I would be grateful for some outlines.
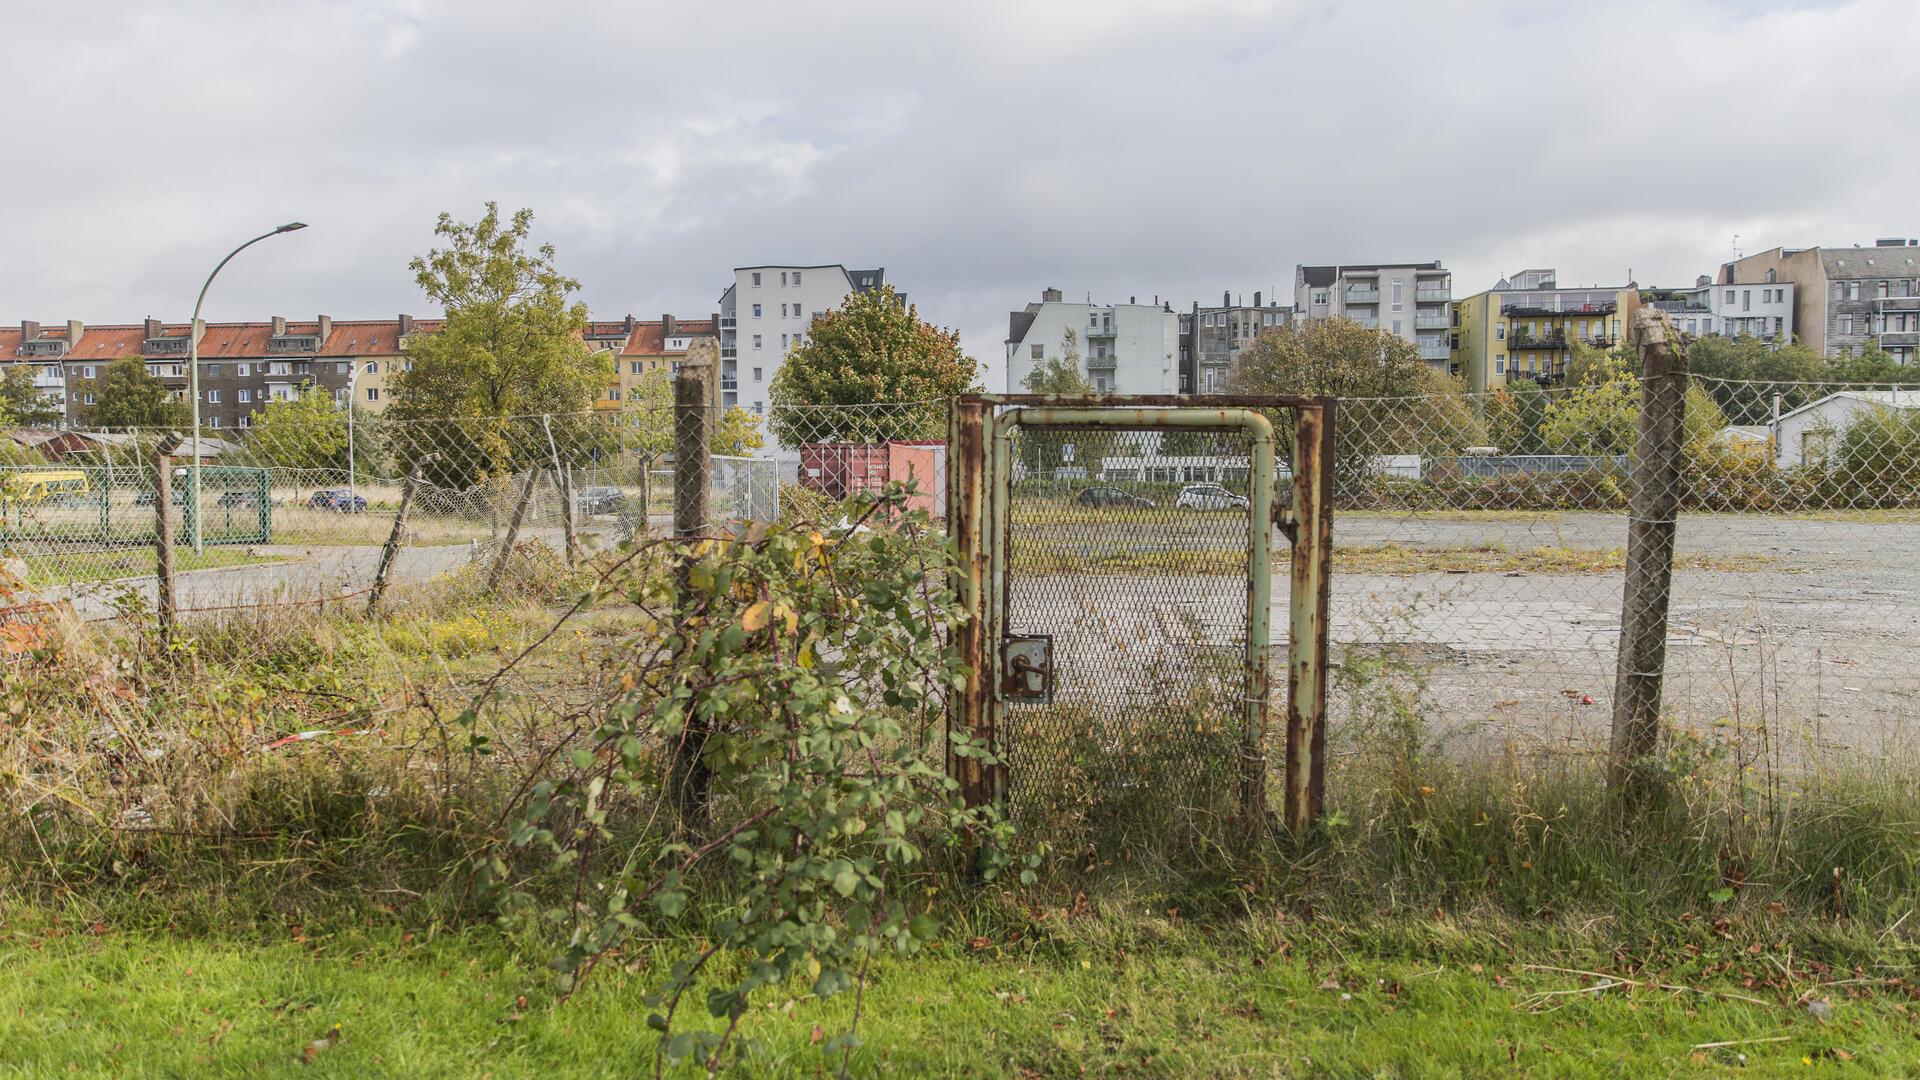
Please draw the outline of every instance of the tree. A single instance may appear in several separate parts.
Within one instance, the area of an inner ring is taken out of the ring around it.
[[[290,398],[268,402],[255,419],[248,442],[251,456],[259,465],[295,469],[333,469],[345,467],[348,441],[346,412],[335,404],[330,395],[307,384]]]
[[[532,211],[523,208],[503,223],[496,202],[488,202],[480,221],[468,225],[441,213],[434,233],[448,244],[410,261],[418,284],[446,313],[441,330],[410,339],[411,369],[398,370],[389,381],[394,401],[387,411],[397,420],[456,418],[467,422],[448,426],[440,460],[435,465],[436,482],[470,483],[481,476],[508,472],[546,456],[545,438],[531,439],[507,418],[583,412],[610,377],[603,360],[590,351],[581,336],[587,323],[586,305],[569,299],[580,283],[558,272],[551,243],[528,251]]]
[[[1496,389],[1488,398],[1485,422],[1489,445],[1511,455],[1536,455],[1548,453],[1541,432],[1548,403],[1547,396],[1537,383],[1530,379],[1521,379],[1506,388]]]
[[[1241,394],[1331,395],[1337,397],[1336,436],[1342,469],[1360,470],[1372,455],[1411,453],[1449,455],[1486,442],[1486,432],[1474,414],[1460,382],[1433,370],[1422,360],[1414,343],[1342,317],[1268,329],[1242,350],[1227,380],[1227,392]],[[1283,454],[1290,448],[1290,438],[1279,439]]]
[[[672,373],[663,368],[646,373],[628,392],[626,423],[623,427],[622,448],[637,459],[642,505],[650,505],[652,470],[674,452],[677,436]],[[719,456],[745,456],[764,445],[759,417],[733,405],[724,409],[717,418],[710,436],[710,453]]]
[[[43,426],[58,423],[63,417],[62,409],[34,386],[34,368],[30,365],[16,365],[8,368],[0,378],[0,424],[11,427]]]
[[[768,424],[779,441],[791,445],[826,440],[868,442],[892,439],[941,439],[946,431],[946,399],[979,389],[979,366],[962,352],[958,332],[924,323],[890,286],[851,294],[839,309],[826,313],[809,327],[805,342],[790,351],[768,390],[773,408]],[[885,403],[917,403],[903,410],[824,409],[820,407],[870,405]]]
[[[1070,327],[1063,331],[1061,354],[1043,361],[1034,367],[1021,382],[1027,393],[1082,397],[1094,394],[1094,386],[1082,371],[1076,332]]]
[[[144,360],[137,356],[126,356],[109,363],[102,374],[94,405],[85,411],[83,419],[88,426],[101,429],[145,428],[185,428],[191,424],[191,412],[188,403],[176,399],[162,381],[149,374]]]
[[[1623,362],[1617,359],[1608,362],[1605,379],[1573,388],[1547,405],[1539,434],[1549,450],[1555,453],[1600,456],[1631,454],[1636,444],[1641,396],[1640,378]],[[1725,415],[1701,383],[1689,383],[1685,402],[1683,450],[1695,460],[1706,454],[1726,425]]]

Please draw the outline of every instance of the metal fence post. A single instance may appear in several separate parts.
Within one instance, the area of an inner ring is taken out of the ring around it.
[[[1335,490],[1335,402],[1323,397],[1317,405],[1300,407],[1296,413],[1293,459],[1293,506],[1289,520],[1283,524],[1291,540],[1289,610],[1289,659],[1284,823],[1288,832],[1303,837],[1321,813],[1324,784],[1325,727],[1332,536],[1332,501]]]
[[[170,432],[162,436],[157,446],[154,459],[156,572],[156,608],[162,644],[171,645],[176,628],[177,608],[174,556],[174,531],[171,517],[172,489],[171,484],[172,456],[184,442],[178,433]]]
[[[390,534],[383,548],[370,595],[367,610],[368,617],[376,616],[403,538],[408,517],[425,470],[439,455],[430,453],[417,462],[405,481],[400,502]]]
[[[947,510],[949,533],[956,547],[953,587],[966,617],[956,632],[955,648],[964,666],[964,681],[955,692],[950,731],[994,746],[991,674],[993,645],[987,599],[990,594],[987,572],[989,537],[985,526],[988,505],[987,430],[990,406],[983,402],[959,397],[950,405]],[[955,758],[950,736],[947,749],[949,769],[959,779],[965,804],[972,808],[994,801],[997,767],[991,768],[975,757]]]
[[[1639,763],[1654,752],[1658,743],[1677,518],[1683,485],[1684,418],[1689,374],[1686,353],[1673,344],[1671,327],[1663,314],[1644,307],[1637,312],[1629,332],[1643,369],[1632,489],[1630,495],[1625,577],[1610,743],[1609,787],[1618,794],[1633,789]]]
[[[496,591],[503,577],[534,492],[541,470],[537,467],[530,466],[495,563],[489,577],[488,592]]]

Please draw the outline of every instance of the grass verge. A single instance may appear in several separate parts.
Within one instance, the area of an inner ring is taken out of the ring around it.
[[[154,550],[150,547],[68,553],[28,558],[26,580],[34,585],[63,585],[153,576],[156,571]],[[242,566],[266,565],[286,561],[283,556],[251,555],[245,547],[210,547],[196,553],[191,548],[181,547],[175,551],[175,571],[181,572]]]

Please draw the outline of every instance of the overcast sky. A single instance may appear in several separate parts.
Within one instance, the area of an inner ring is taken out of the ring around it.
[[[1768,3],[1757,0],[1423,0],[772,3],[492,2],[485,0],[0,1],[0,36],[11,72],[0,102],[7,166],[0,170],[0,320],[185,320],[204,272],[235,242],[286,219],[313,226],[250,250],[223,275],[206,304],[210,319],[428,312],[406,268],[442,209],[471,220],[487,199],[528,207],[597,316],[711,313],[734,265],[781,262],[884,266],[930,320],[958,327],[976,358],[999,361],[1007,314],[1053,284],[1072,297],[1193,299],[1289,288],[1296,262],[1445,260],[1462,295],[1520,267],[1557,266],[1562,283],[1686,284],[1740,248],[1860,242],[1920,232],[1920,4],[1910,0]]]

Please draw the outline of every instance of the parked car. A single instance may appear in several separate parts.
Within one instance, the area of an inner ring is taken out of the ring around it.
[[[320,489],[310,495],[306,503],[309,508],[341,513],[365,513],[368,507],[367,499],[346,489]]]
[[[1113,506],[1131,508],[1152,508],[1155,504],[1150,500],[1115,487],[1103,487],[1085,488],[1075,496],[1074,503],[1081,506],[1098,507]]]
[[[157,493],[153,491],[144,491],[136,494],[133,499],[133,505],[137,507],[153,507],[157,501]],[[187,503],[188,494],[187,490],[181,487],[176,487],[171,491],[170,503],[175,506],[183,506]]]
[[[590,516],[617,513],[625,503],[625,493],[617,487],[605,486],[591,486],[583,489],[574,495],[579,514]]]
[[[259,492],[247,490],[229,490],[221,493],[216,500],[216,506],[225,509],[256,509],[262,505],[262,497]]]
[[[1174,505],[1180,509],[1214,510],[1246,509],[1250,507],[1250,501],[1247,497],[1236,494],[1216,483],[1202,483],[1185,486],[1177,496]]]

